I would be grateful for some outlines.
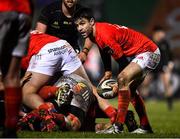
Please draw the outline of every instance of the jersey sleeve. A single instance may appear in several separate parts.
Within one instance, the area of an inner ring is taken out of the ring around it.
[[[104,50],[100,49],[99,50],[101,56],[102,62],[104,66],[104,70],[107,71],[111,71],[112,64],[111,61],[111,55],[108,53],[103,49]]]
[[[40,22],[46,25],[48,24],[49,20],[50,13],[50,9],[49,6],[46,6],[46,7],[42,9],[40,15],[38,19],[38,22]]]

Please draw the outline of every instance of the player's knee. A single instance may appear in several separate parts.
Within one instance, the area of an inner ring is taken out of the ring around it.
[[[129,84],[128,75],[127,74],[122,72],[122,73],[119,74],[117,79],[118,81],[119,89],[121,89],[127,87]]]

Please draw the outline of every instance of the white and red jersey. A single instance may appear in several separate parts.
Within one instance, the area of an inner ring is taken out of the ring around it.
[[[154,52],[157,48],[156,44],[144,35],[132,29],[127,28],[127,27],[114,24],[96,22],[95,27],[96,27],[95,40],[98,46],[102,49],[106,47],[108,47],[111,49],[112,53],[111,53],[115,60],[116,59],[120,58],[123,55],[129,57],[131,57],[139,54],[145,52]]]
[[[29,67],[29,62],[32,56],[38,53],[42,47],[44,47],[46,44],[57,41],[57,40],[61,40],[58,38],[47,34],[41,33],[31,33],[30,36],[30,42],[28,50],[28,54],[24,57],[22,59],[21,66],[23,69],[27,69],[28,65]],[[44,39],[45,38],[47,39]]]
[[[32,13],[30,4],[30,0],[0,0],[0,12],[11,11],[23,12],[22,13],[30,14]]]

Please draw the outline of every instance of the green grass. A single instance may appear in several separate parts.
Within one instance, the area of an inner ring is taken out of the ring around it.
[[[167,107],[165,102],[161,101],[148,101],[150,102],[146,102],[146,107],[149,117],[149,119],[152,125],[154,132],[154,134],[138,135],[131,134],[127,132],[126,132],[122,134],[113,134],[109,135],[101,134],[101,135],[90,132],[53,132],[49,133],[41,132],[19,132],[18,135],[19,137],[28,138],[162,138],[163,137],[170,138],[168,137],[172,138],[176,137],[176,138],[180,137],[180,101],[176,101],[174,104],[174,108],[172,111],[168,111]],[[117,101],[116,100],[112,100],[112,104],[116,106],[117,105]],[[103,119],[99,119],[96,121],[105,121],[103,120],[107,121],[108,120]],[[132,106],[130,106],[130,109],[132,109]],[[138,120],[137,115],[136,118]]]

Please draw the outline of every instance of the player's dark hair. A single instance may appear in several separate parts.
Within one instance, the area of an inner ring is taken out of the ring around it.
[[[85,18],[89,20],[92,18],[94,18],[92,10],[89,8],[81,8],[75,12],[73,16],[73,20],[75,21],[81,18]]]

